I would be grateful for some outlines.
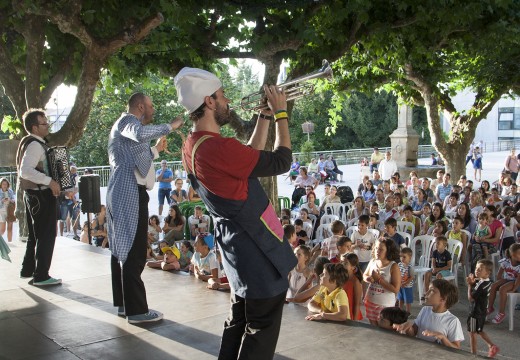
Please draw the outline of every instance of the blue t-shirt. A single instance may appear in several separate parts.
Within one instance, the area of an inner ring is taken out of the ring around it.
[[[404,238],[398,233],[396,232],[393,236],[389,237],[392,239],[400,250],[401,244],[406,244],[406,242]]]
[[[171,189],[171,182],[167,182],[159,181],[159,189]],[[169,169],[164,170],[163,179],[173,179],[173,172]],[[156,171],[156,178],[162,173],[162,169],[160,169]]]
[[[452,260],[451,253],[445,249],[442,254],[435,250],[433,252],[432,258],[434,258],[436,262],[436,267],[440,268],[443,267],[447,266],[448,262]]]

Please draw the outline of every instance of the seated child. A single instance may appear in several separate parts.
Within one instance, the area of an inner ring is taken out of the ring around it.
[[[350,315],[348,299],[346,294],[342,287],[348,279],[348,275],[347,271],[342,264],[326,264],[320,279],[320,288],[309,303],[308,308],[313,314],[306,317],[307,320],[324,320],[343,321],[350,319]]]
[[[406,247],[406,243],[404,238],[398,233],[397,232],[397,221],[396,219],[391,217],[386,220],[385,220],[384,226],[385,224],[385,231],[381,236],[381,238],[391,238],[394,242],[398,248],[402,248]]]
[[[434,276],[438,279],[442,279],[444,277],[452,275],[451,269],[452,263],[452,257],[450,252],[446,250],[448,242],[445,236],[438,236],[435,240],[435,246],[436,250],[434,250],[431,258],[432,270],[425,273],[425,279],[424,288],[428,290],[432,276]]]
[[[190,242],[191,241],[185,240],[181,242],[180,251],[180,256],[179,261],[180,265],[180,269],[184,271],[189,271],[189,269],[193,255],[194,251],[193,247]]]
[[[165,271],[174,270],[180,270],[180,265],[178,260],[180,256],[179,250],[174,246],[170,247],[166,246],[161,248],[164,255],[163,260],[149,261],[147,262],[147,266],[153,268],[159,268]]]
[[[299,245],[294,251],[296,257],[298,262],[294,269],[289,273],[288,277],[289,283],[289,287],[286,296],[286,301],[291,301],[294,296],[307,281],[307,279],[311,276],[312,272],[308,265],[310,260],[311,254],[310,248],[305,245]]]
[[[352,241],[346,236],[341,236],[338,240],[336,244],[338,252],[338,254],[334,257],[330,259],[331,263],[340,263],[341,261],[341,256],[348,253],[352,252]]]
[[[342,254],[341,260],[348,274],[348,279],[343,286],[343,288],[346,292],[349,303],[349,314],[351,320],[362,320],[361,306],[363,293],[362,279],[362,271],[359,264],[358,256],[354,253],[350,253]]]
[[[335,220],[331,225],[331,230],[334,235],[322,241],[321,248],[321,255],[326,257],[330,259],[334,257],[338,254],[336,243],[339,238],[345,234],[345,225],[340,220]]]
[[[464,339],[461,323],[457,317],[449,312],[449,309],[458,302],[458,291],[456,287],[448,281],[443,279],[435,279],[432,282],[425,297],[426,301],[425,306],[420,311],[417,317],[414,321],[409,321],[399,325],[394,324],[393,327],[400,333],[432,342],[436,342],[445,346],[455,348],[460,348],[460,344]]]
[[[436,220],[433,226],[433,228],[431,234],[431,235],[435,237],[444,236],[446,233],[448,229],[445,221],[441,220]]]
[[[304,303],[312,298],[320,288],[319,279],[323,271],[325,264],[330,263],[330,260],[325,257],[320,256],[315,259],[314,264],[314,272],[300,288],[292,299],[286,299],[290,302],[300,303]]]
[[[399,307],[387,307],[382,310],[380,314],[380,318],[378,324],[378,326],[384,329],[395,331],[394,325],[399,325],[405,323],[409,319],[410,313],[404,310]]]
[[[462,251],[460,259],[460,263],[465,264],[466,249],[468,240],[467,234],[461,231],[464,225],[464,220],[458,215],[454,217],[452,224],[452,229],[448,232],[447,237],[449,239],[458,240],[462,242]]]
[[[376,213],[374,214],[370,214],[369,216],[369,220],[368,229],[375,229],[380,231],[381,230],[378,225],[379,217],[380,216]]]
[[[352,239],[353,245],[352,247],[359,259],[359,265],[363,273],[368,265],[368,264],[371,259],[372,249],[376,241],[375,235],[370,231],[368,229],[370,219],[368,215],[363,215],[359,217],[358,224],[358,229],[352,233]]]
[[[302,219],[296,219],[294,222],[294,226],[295,228],[297,241],[298,245],[305,245],[308,240],[310,239],[309,235],[305,229],[304,228],[304,224]]]
[[[222,265],[222,261],[221,254],[219,250],[216,250],[216,253],[217,259],[219,263],[219,275],[218,279],[216,279],[212,278],[208,279],[208,283],[207,287],[208,289],[217,290],[230,290],[230,285],[228,280],[226,276]]]
[[[401,249],[400,256],[399,268],[401,273],[401,287],[399,292],[397,295],[397,299],[399,302],[399,307],[401,308],[406,307],[406,312],[410,313],[411,309],[411,305],[413,302],[413,292],[414,276],[413,267],[411,264],[411,259],[413,254],[412,249],[406,247]]]
[[[194,267],[193,271],[196,278],[206,282],[210,279],[214,279],[215,280],[219,278],[218,274],[219,264],[215,253],[210,251],[209,247],[205,240],[204,235],[200,234],[196,238],[194,245],[195,252],[191,260]]]
[[[468,248],[468,253],[472,255],[472,250],[474,246],[480,246],[482,250],[483,257],[488,259],[489,255],[489,244],[484,240],[490,239],[492,236],[490,228],[488,225],[489,218],[487,213],[483,212],[478,215],[478,223]]]
[[[80,236],[80,242],[87,243],[85,244],[90,244],[88,234],[88,221],[85,221],[83,225],[82,230]]]
[[[280,219],[280,221],[282,226],[287,225],[291,225],[291,222],[290,217],[284,216]]]
[[[499,293],[499,310],[492,322],[495,324],[501,323],[505,318],[505,311],[507,300],[507,293],[518,291],[520,288],[520,243],[515,243],[510,246],[508,250],[506,250],[506,257],[500,261],[500,268],[497,277],[498,280],[492,285],[489,300],[488,315],[494,312],[494,304],[497,292]]]
[[[493,358],[498,353],[499,349],[491,340],[487,334],[483,330],[486,319],[488,298],[492,282],[489,278],[493,270],[493,265],[492,261],[483,259],[477,262],[475,270],[475,274],[471,274],[467,277],[466,281],[468,285],[468,299],[470,302],[470,313],[467,320],[467,328],[470,333],[470,346],[472,354],[477,355],[477,334],[481,336],[488,346],[488,357]]]
[[[159,218],[157,215],[153,215],[149,217],[148,230],[148,241],[149,243],[153,243],[159,241],[159,234],[163,231],[160,227],[160,223]]]
[[[284,237],[287,238],[289,243],[293,249],[297,248],[299,245],[297,237],[296,232],[295,226],[294,226],[290,224],[285,224],[287,225],[283,225],[284,233]]]

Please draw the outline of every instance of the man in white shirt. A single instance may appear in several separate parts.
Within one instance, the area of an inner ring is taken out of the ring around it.
[[[390,180],[394,173],[398,171],[397,165],[395,161],[396,160],[391,159],[391,153],[388,151],[385,155],[385,159],[380,162],[379,168],[379,172],[381,176],[382,180]]]
[[[44,111],[40,109],[30,109],[23,116],[24,126],[29,135],[23,138],[19,145],[17,156],[17,162],[19,173],[19,188],[25,191],[24,199],[26,211],[26,217],[29,233],[25,254],[20,274],[20,278],[33,278],[32,285],[39,286],[57,285],[61,283],[61,279],[53,278],[49,274],[56,236],[57,204],[57,197],[60,193],[60,185],[50,177],[48,162],[46,156],[46,147],[44,138],[49,134],[49,124]]]
[[[466,157],[466,166],[470,160],[471,161],[473,165],[473,155],[474,147],[474,143],[473,141],[470,145],[470,147]]]

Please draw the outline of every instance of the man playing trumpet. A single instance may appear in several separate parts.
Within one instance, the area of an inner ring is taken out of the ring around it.
[[[213,74],[201,69],[183,68],[175,78],[179,103],[185,107],[193,123],[193,129],[183,147],[184,165],[192,185],[202,199],[215,220],[215,236],[222,253],[223,265],[232,290],[230,315],[225,323],[218,359],[269,359],[273,357],[279,333],[283,308],[288,287],[288,273],[296,265],[296,261],[276,214],[257,178],[282,174],[288,171],[291,163],[291,144],[289,135],[285,93],[275,86],[263,86],[270,110],[263,110],[259,116],[252,136],[246,146],[235,139],[220,137],[220,128],[230,121],[229,99],[225,96],[221,81]],[[275,146],[272,152],[264,150],[271,121],[275,121],[276,135]]]

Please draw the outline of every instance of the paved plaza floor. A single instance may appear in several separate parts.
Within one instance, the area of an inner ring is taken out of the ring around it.
[[[129,325],[124,318],[118,317],[112,303],[110,279],[109,251],[76,242],[69,237],[58,237],[51,270],[51,275],[63,278],[64,284],[55,287],[39,288],[30,285],[27,279],[19,279],[19,272],[25,245],[16,239],[11,246],[11,264],[0,259],[0,359],[42,359],[57,360],[80,359],[214,359],[218,352],[223,323],[228,311],[229,293],[207,290],[203,284],[190,275],[145,269],[142,277],[146,283],[149,306],[165,313],[165,320],[144,326]],[[366,323],[352,322],[340,323],[326,322],[309,322],[304,319],[307,312],[305,308],[292,304],[286,306],[275,359],[369,359],[373,358],[396,359],[459,359],[471,357],[465,323],[468,306],[461,274],[459,273],[460,301],[451,311],[461,319],[466,339],[460,351],[451,351],[440,346],[373,328]],[[515,313],[516,330],[509,332],[507,321],[499,325],[488,324],[485,329],[501,349],[499,359],[519,359],[518,350],[520,327],[520,310]],[[506,153],[494,153],[485,156],[483,179],[495,180],[502,166]],[[359,181],[359,165],[344,166],[346,184],[355,189]],[[290,196],[293,187],[283,177],[279,177],[280,194]],[[156,191],[151,192],[150,213],[157,213]],[[421,307],[415,302],[411,313],[416,316]],[[480,355],[486,353],[484,344],[479,342]]]

